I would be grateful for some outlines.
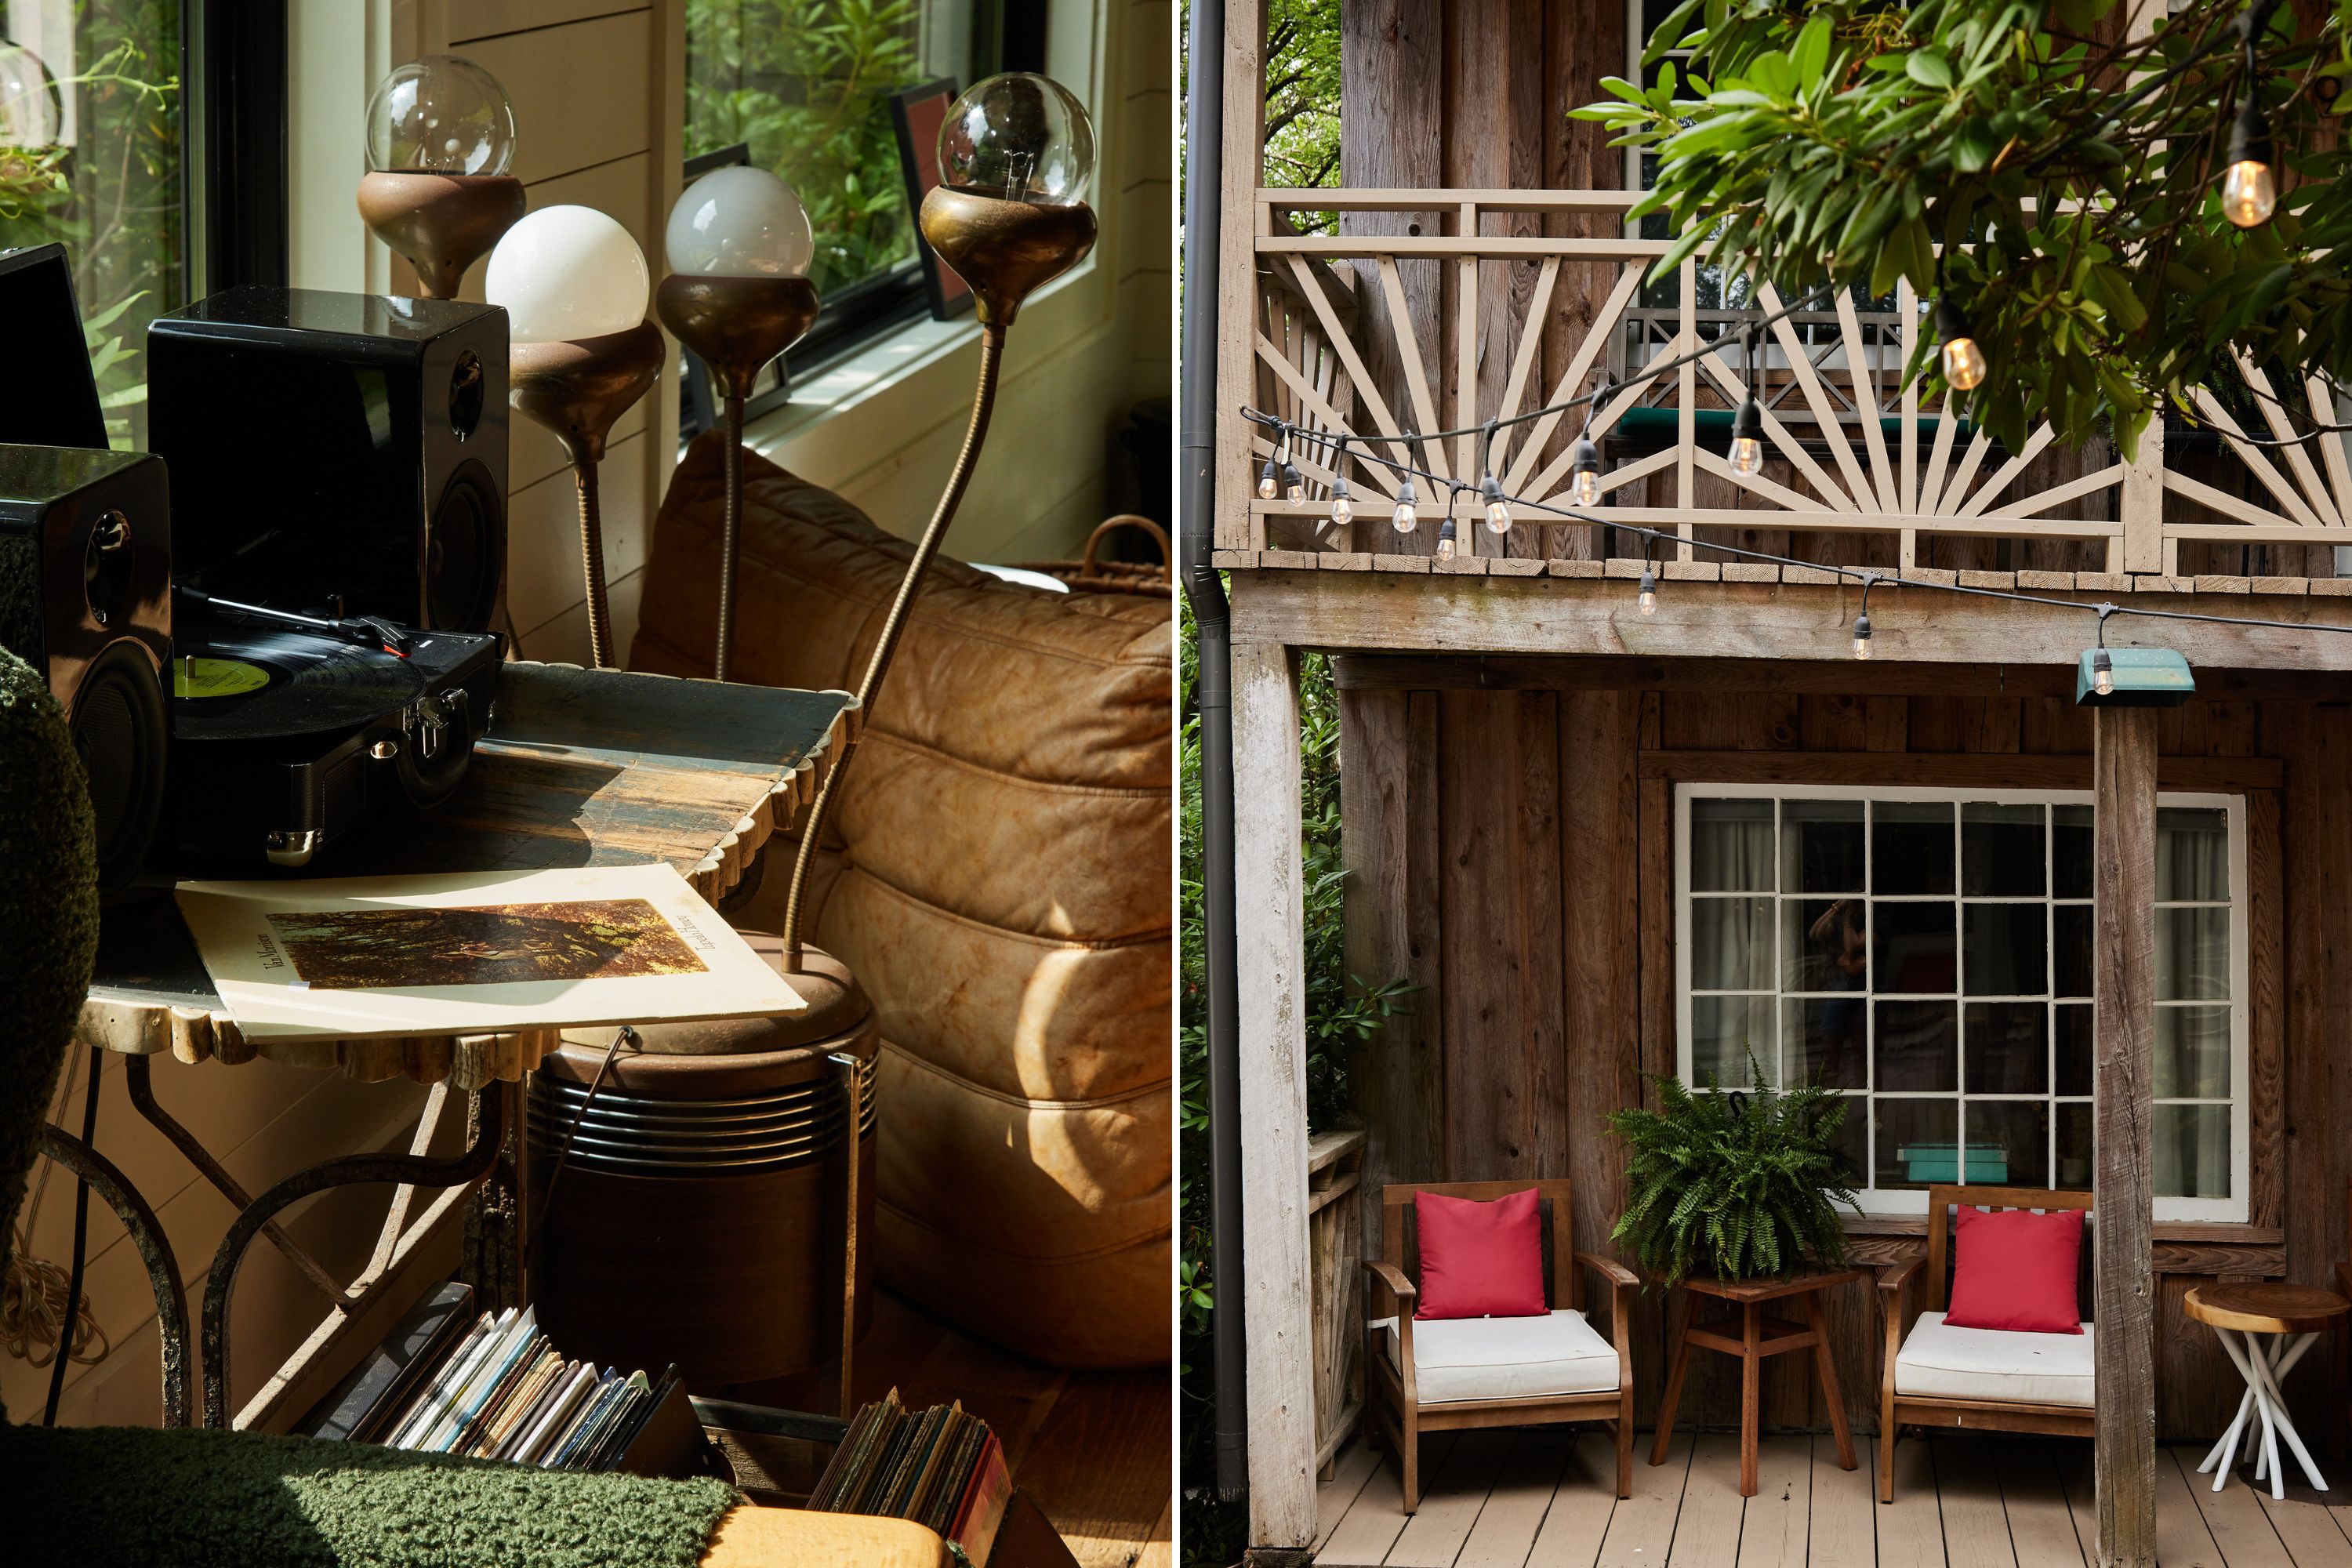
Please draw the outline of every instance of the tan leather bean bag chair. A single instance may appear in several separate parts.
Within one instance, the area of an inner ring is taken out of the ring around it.
[[[1019,587],[942,558],[926,580],[813,874],[811,939],[851,965],[880,1011],[878,1258],[883,1281],[946,1318],[1041,1360],[1073,1368],[1162,1364],[1170,1338],[1171,638],[1168,601],[1121,595],[1056,595]],[[735,678],[800,689],[856,688],[911,550],[840,499],[748,454]],[[710,673],[718,581],[721,447],[715,433],[695,443],[677,472],[655,528],[632,668],[691,677]],[[733,918],[748,929],[779,930],[794,843],[771,843],[761,892]],[[1012,458],[984,460],[979,483],[1006,482]]]

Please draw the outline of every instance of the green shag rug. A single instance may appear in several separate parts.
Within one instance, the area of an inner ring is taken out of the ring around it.
[[[131,1428],[42,1428],[11,1425],[0,1410],[0,1562],[52,1568],[694,1568],[720,1517],[741,1500],[723,1482],[552,1472],[503,1463],[410,1454],[373,1446],[243,1433]],[[0,649],[0,1252],[4,1262],[37,1141],[92,971],[99,922],[90,809],[81,770],[45,680],[16,657]]]

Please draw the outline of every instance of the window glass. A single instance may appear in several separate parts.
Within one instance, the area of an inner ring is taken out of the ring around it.
[[[1687,794],[1688,864],[1683,868],[1691,1082],[1715,1072],[1727,1088],[1748,1082],[1748,1053],[1782,1085],[1812,1079],[1848,1097],[1850,1125],[1839,1137],[1864,1194],[1907,1192],[1935,1182],[2078,1185],[2088,1184],[2095,1066],[2092,822],[2088,805],[2015,794],[1974,799],[1706,794]],[[2167,1217],[2242,1217],[2243,1194],[2236,1190],[2245,1020],[2234,977],[2242,956],[2232,890],[2244,885],[2227,807],[2165,804],[2157,823],[2155,1096],[2156,1193]]]
[[[118,448],[144,444],[145,375],[142,348],[149,321],[186,303],[182,168],[181,16],[178,0],[0,0],[0,250],[61,241],[67,246],[110,439]]]

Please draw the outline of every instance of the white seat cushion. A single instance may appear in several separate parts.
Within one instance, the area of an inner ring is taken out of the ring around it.
[[[1592,1329],[1581,1311],[1562,1310],[1542,1316],[1415,1321],[1412,1327],[1417,1398],[1424,1404],[1616,1392],[1621,1384],[1616,1350]],[[1376,1319],[1372,1326],[1382,1330],[1392,1366],[1400,1355],[1395,1318]]]
[[[2094,1324],[2084,1321],[2081,1335],[1972,1329],[1949,1326],[1941,1311],[1922,1311],[1906,1339],[1895,1361],[1895,1390],[1901,1395],[2069,1405],[2090,1410],[2094,1404]]]

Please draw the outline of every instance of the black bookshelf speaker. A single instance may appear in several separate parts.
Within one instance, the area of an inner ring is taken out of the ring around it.
[[[304,612],[379,616],[410,626],[449,631],[488,631],[498,613],[507,541],[509,331],[503,310],[468,303],[246,286],[215,295],[152,323],[148,333],[150,446],[170,467],[178,579],[217,595]]]
[[[113,901],[138,886],[152,857],[163,803],[169,730],[165,685],[172,659],[171,576],[173,559],[166,467],[150,455],[76,447],[0,445],[0,644],[43,672],[62,705],[93,801],[101,897]]]

